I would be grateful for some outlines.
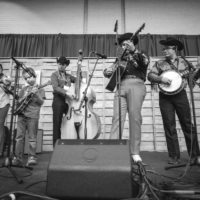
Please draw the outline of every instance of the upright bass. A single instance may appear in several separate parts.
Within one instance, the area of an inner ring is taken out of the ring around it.
[[[82,56],[82,52],[79,51],[79,55],[78,59],[76,77],[76,81],[74,85],[73,83],[69,89],[68,88],[67,94],[70,94],[71,98],[69,105],[68,113],[63,117],[61,127],[61,138],[64,139],[96,139],[100,136],[101,130],[101,124],[99,116],[93,111],[93,105],[96,101],[96,97],[95,93],[91,87],[89,86],[92,76],[90,76],[88,81],[87,84],[82,81],[82,75],[81,66],[83,57]]]

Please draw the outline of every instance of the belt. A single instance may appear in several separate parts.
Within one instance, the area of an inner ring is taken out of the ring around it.
[[[65,97],[60,94],[56,93],[53,93],[53,95],[56,99],[57,97],[64,100],[65,100]]]
[[[126,75],[121,78],[123,79],[142,79],[134,75]]]

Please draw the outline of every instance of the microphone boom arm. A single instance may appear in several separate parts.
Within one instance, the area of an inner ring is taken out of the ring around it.
[[[74,110],[76,111],[80,111],[86,97],[88,88],[89,88],[91,81],[92,78],[97,65],[99,58],[98,56],[97,59],[95,63],[94,67],[90,75],[89,76],[88,82],[86,87],[83,93],[83,96],[80,102],[78,109]]]
[[[17,67],[20,67],[25,71],[31,76],[35,78],[36,78],[35,74],[30,71],[24,64],[25,63],[22,63],[17,60],[13,57],[10,58],[16,63]]]

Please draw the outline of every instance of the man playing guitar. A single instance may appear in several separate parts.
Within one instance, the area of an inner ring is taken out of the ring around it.
[[[26,165],[33,165],[37,164],[36,153],[36,139],[38,128],[39,117],[40,113],[40,109],[44,101],[45,97],[45,93],[44,89],[39,88],[36,83],[36,75],[35,71],[31,68],[27,68],[27,70],[22,72],[22,76],[28,85],[25,86],[20,90],[19,95],[19,102],[24,99],[30,95],[33,96],[31,100],[23,111],[22,113],[18,114],[17,127],[16,143],[15,152],[16,157],[12,160],[12,164],[15,165],[23,165],[23,155],[24,151],[23,150],[24,146],[25,134],[28,134],[28,149],[28,160]],[[34,77],[29,74],[31,73],[26,73],[28,69],[33,75],[34,73]]]
[[[130,147],[130,151],[132,158],[134,162],[141,162],[142,160],[140,156],[141,128],[142,119],[141,112],[142,106],[146,93],[146,88],[144,83],[146,79],[146,74],[149,61],[148,57],[143,53],[138,50],[135,45],[139,44],[138,43],[138,37],[134,37],[133,40],[131,38],[133,34],[131,33],[125,33],[118,38],[119,46],[126,52],[121,60],[126,60],[126,66],[124,70],[123,74],[121,78],[121,96],[120,94],[121,102],[121,128],[123,131],[124,124],[126,117],[127,111],[129,115],[129,127]],[[114,107],[112,125],[110,139],[119,139],[119,118],[118,91],[116,91],[114,98]],[[112,68],[107,68],[104,72],[104,77],[110,77],[113,72],[113,67],[115,64],[110,67]]]
[[[182,58],[177,56],[177,51],[180,51],[184,49],[184,45],[178,40],[172,37],[169,37],[165,40],[161,40],[160,43],[163,47],[163,53],[166,59],[157,61],[149,72],[148,77],[149,81],[160,84],[161,91],[159,93],[159,104],[164,126],[165,133],[169,157],[168,164],[178,164],[180,161],[180,151],[176,127],[175,112],[179,119],[182,130],[185,137],[187,149],[188,153],[190,157],[190,162],[193,164],[198,161],[199,151],[199,147],[198,143],[197,134],[193,126],[191,118],[191,113],[188,99],[185,88],[187,83],[187,79],[189,74],[189,67],[186,61]],[[172,74],[168,77],[163,74],[167,72],[171,72],[181,74],[181,77],[183,80],[179,90],[177,90],[171,93],[165,91],[165,86],[167,91],[171,87],[173,80]]]

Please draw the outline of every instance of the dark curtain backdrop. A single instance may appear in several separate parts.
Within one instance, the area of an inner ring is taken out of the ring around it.
[[[57,34],[0,34],[0,57],[57,57],[62,55],[68,57],[77,57],[79,49],[82,49],[85,57],[87,57],[91,51],[95,51],[106,55],[109,57],[116,57],[116,51],[115,40],[116,36],[111,34],[93,34],[79,35]],[[162,35],[140,34],[139,37],[139,49],[143,50],[150,56],[161,56],[162,54],[161,50],[162,48],[159,44],[160,39],[166,39],[166,37],[172,35]],[[184,51],[180,52],[179,51],[179,55],[188,56],[200,56],[200,35],[175,35],[173,36],[183,42],[185,47]]]

